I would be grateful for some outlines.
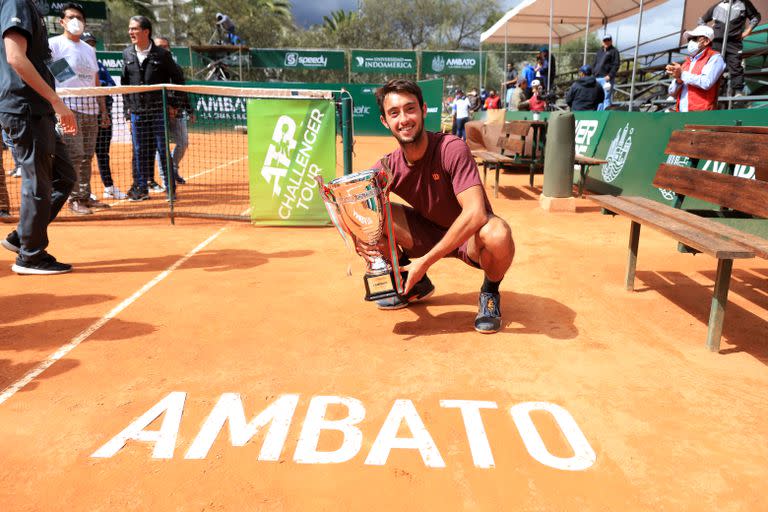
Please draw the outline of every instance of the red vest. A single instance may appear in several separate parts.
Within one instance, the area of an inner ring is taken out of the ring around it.
[[[706,90],[690,84],[687,85],[688,89],[687,99],[688,101],[688,111],[700,111],[715,110],[717,106],[717,101],[720,82],[720,77],[710,89]],[[700,75],[705,65],[712,56],[720,54],[708,46],[707,46],[700,58],[694,64],[691,69],[691,57],[686,58],[682,66],[682,71],[689,71],[695,75]],[[680,99],[682,92],[682,87],[679,87],[676,95],[677,99],[676,108],[678,112],[680,109]]]

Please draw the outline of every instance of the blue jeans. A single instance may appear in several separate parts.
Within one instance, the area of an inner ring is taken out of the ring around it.
[[[133,187],[143,192],[147,191],[149,181],[154,179],[154,162],[155,152],[159,153],[160,161],[160,173],[167,175],[166,143],[164,121],[162,113],[153,113],[141,114],[131,113],[133,153]]]
[[[456,118],[456,136],[466,141],[466,133],[465,126],[469,119],[470,118]]]
[[[175,144],[174,148],[171,153],[171,158],[173,165],[173,175],[175,180],[180,177],[179,172],[180,163],[184,156],[189,145],[188,130],[188,124],[186,116],[178,116],[173,118],[169,118],[169,129],[170,141]],[[160,173],[164,184],[166,184],[166,174]],[[158,151],[158,159],[160,156],[161,151]]]
[[[597,110],[600,111],[608,109],[612,104],[611,100],[612,98],[613,89],[614,85],[613,81],[609,82],[611,86],[609,90],[606,91],[605,88],[606,81],[605,77],[597,77],[596,80],[599,85],[603,88],[605,95],[604,101],[598,106]]]

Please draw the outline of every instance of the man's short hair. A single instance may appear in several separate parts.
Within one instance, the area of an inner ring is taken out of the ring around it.
[[[416,96],[420,109],[423,109],[424,103],[422,91],[418,85],[413,81],[405,79],[392,79],[384,85],[376,90],[375,95],[382,116],[386,117],[384,109],[384,101],[387,95],[391,93],[408,93]]]
[[[70,2],[63,5],[61,9],[60,18],[63,19],[65,18],[65,12],[68,10],[75,10],[79,12],[82,16],[85,21],[86,17],[84,9],[82,5],[74,2]]]
[[[130,18],[130,21],[134,21],[139,23],[140,28],[145,30],[149,30],[149,37],[152,38],[152,24],[150,20],[146,17],[141,15],[135,15]]]

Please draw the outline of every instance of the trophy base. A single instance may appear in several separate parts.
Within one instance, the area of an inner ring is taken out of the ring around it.
[[[394,274],[391,270],[390,272],[382,274],[364,274],[364,281],[366,290],[365,301],[376,301],[400,295],[398,294]]]

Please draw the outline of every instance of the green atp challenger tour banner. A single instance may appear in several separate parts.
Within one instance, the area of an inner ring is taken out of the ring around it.
[[[247,106],[247,115],[251,218],[254,224],[267,225],[324,225],[329,223],[327,211],[320,197],[315,177],[321,175],[328,182],[336,177],[335,107],[333,101],[326,100],[284,99],[249,99]]]

